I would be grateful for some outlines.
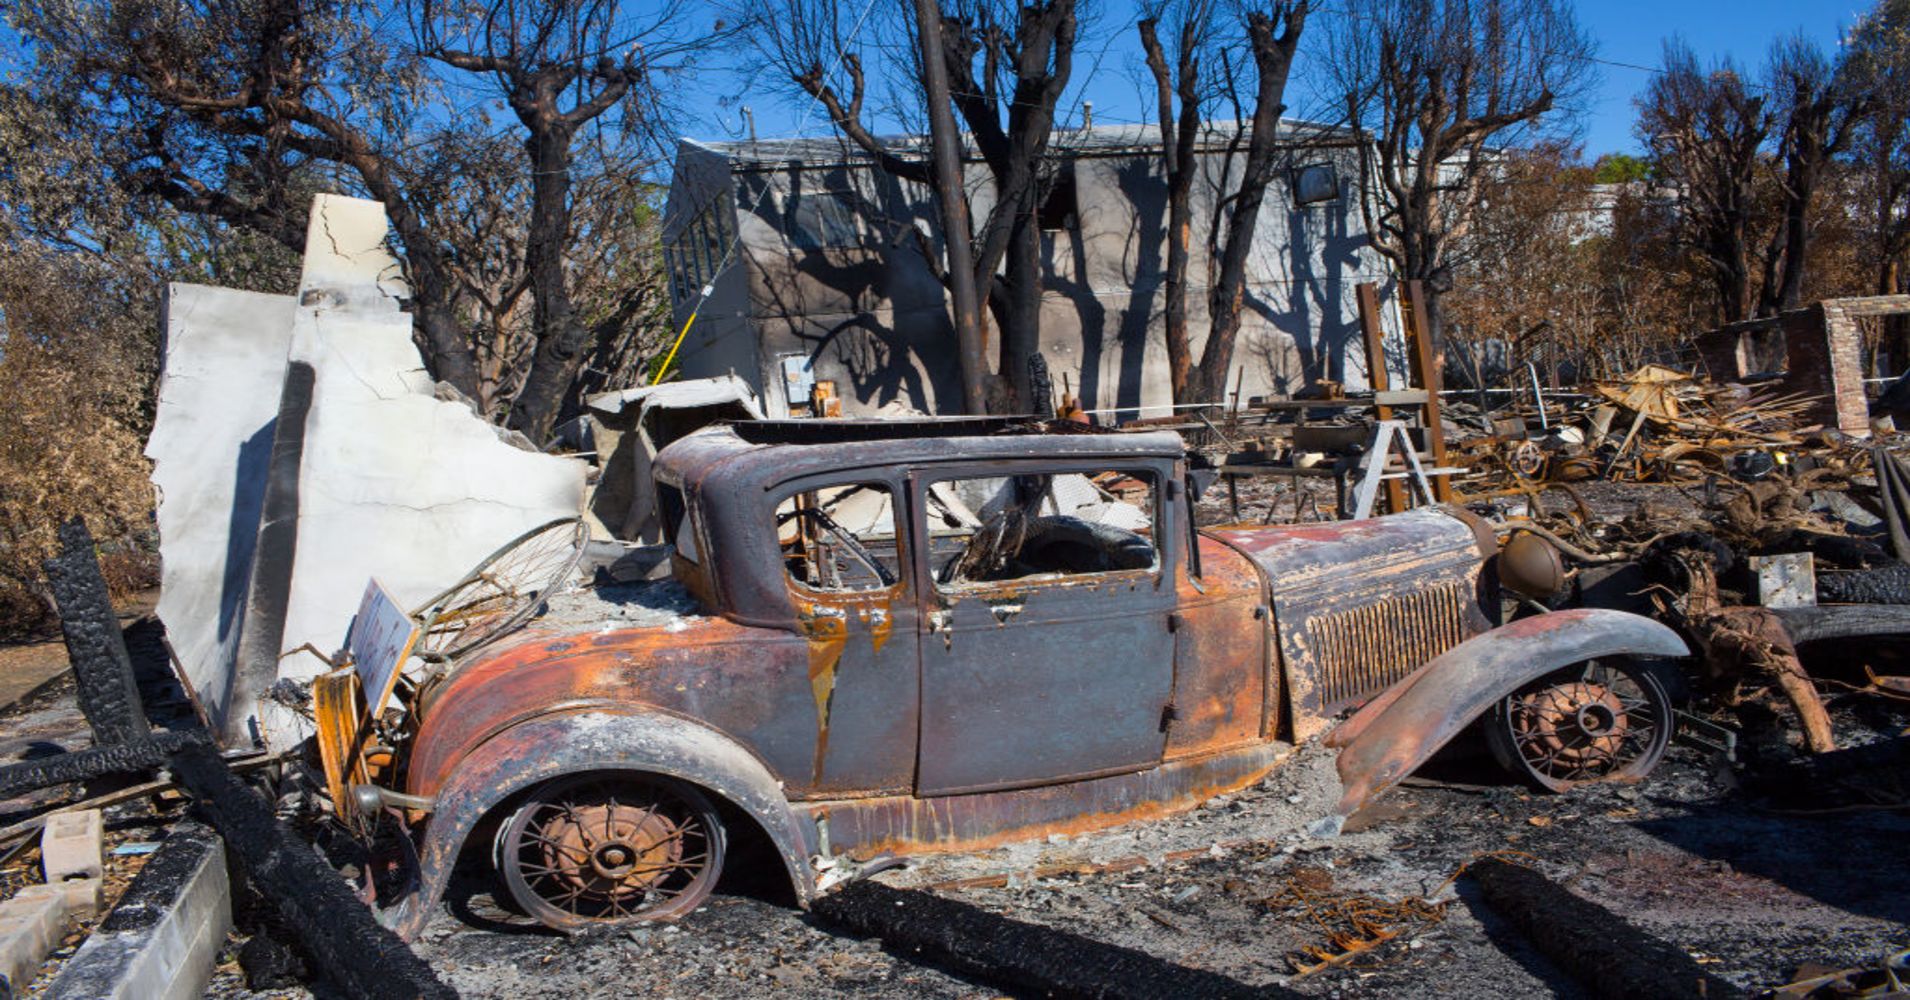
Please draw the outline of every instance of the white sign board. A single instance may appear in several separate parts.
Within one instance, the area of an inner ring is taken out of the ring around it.
[[[377,580],[372,578],[368,583],[351,626],[347,645],[370,712],[375,715],[383,706],[417,638],[415,623]]]

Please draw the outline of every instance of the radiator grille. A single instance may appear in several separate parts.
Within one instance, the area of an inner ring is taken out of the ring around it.
[[[1465,640],[1469,585],[1464,581],[1449,581],[1407,594],[1390,597],[1353,610],[1314,616],[1307,622],[1306,631],[1320,668],[1320,705],[1325,707],[1377,694],[1428,660]]]

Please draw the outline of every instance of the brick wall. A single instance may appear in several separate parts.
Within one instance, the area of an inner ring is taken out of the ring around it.
[[[1789,362],[1786,390],[1819,397],[1809,419],[1860,437],[1869,433],[1869,416],[1862,376],[1862,338],[1858,324],[1835,299],[1782,315]]]
[[[1742,352],[1740,346],[1744,334],[1726,330],[1717,330],[1700,335],[1697,339],[1696,346],[1710,378],[1719,381],[1726,381],[1739,378],[1746,374],[1741,367]]]

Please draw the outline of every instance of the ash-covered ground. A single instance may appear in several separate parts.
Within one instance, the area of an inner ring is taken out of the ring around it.
[[[1535,794],[1502,779],[1481,748],[1469,740],[1355,817],[1337,840],[1311,840],[1303,831],[1338,795],[1329,752],[1303,748],[1260,785],[1182,816],[1084,836],[931,861],[874,877],[894,885],[921,887],[1009,874],[1004,886],[933,890],[1009,920],[1093,938],[1260,988],[1324,997],[1582,996],[1590,993],[1531,948],[1454,873],[1477,856],[1507,852],[1690,954],[1718,975],[1751,990],[1783,984],[1805,965],[1844,967],[1873,961],[1885,948],[1910,946],[1910,816],[1886,809],[1775,811],[1739,789],[1736,768],[1691,749],[1675,746],[1663,766],[1642,784],[1590,786],[1562,795]],[[737,862],[716,899],[678,924],[565,937],[536,928],[493,902],[489,880],[476,872],[460,881],[447,910],[426,930],[418,950],[458,991],[469,997],[567,996],[754,997],[781,993],[881,997],[986,997],[1003,992],[837,931],[792,905],[767,859]],[[1325,908],[1357,895],[1380,907],[1424,899],[1439,916],[1400,919],[1391,940],[1346,966],[1298,976],[1308,948],[1332,948]],[[302,991],[248,994],[236,963],[227,965],[215,992],[221,996],[300,996]],[[1111,865],[1111,870],[1030,877],[1029,872]],[[1910,712],[1873,720],[1910,727]]]
[[[1910,784],[1902,769],[1847,774],[1836,787],[1811,785],[1788,770],[1804,754],[1781,719],[1746,734],[1738,763],[1680,745],[1644,783],[1587,786],[1559,796],[1531,792],[1500,771],[1471,732],[1405,784],[1381,796],[1334,840],[1309,839],[1306,826],[1326,813],[1339,793],[1331,752],[1303,746],[1259,785],[1180,816],[1087,835],[923,860],[874,879],[968,903],[1015,935],[1067,949],[1070,934],[1130,949],[1275,995],[1335,997],[1590,996],[1596,991],[1549,961],[1458,873],[1476,858],[1500,855],[1526,864],[1690,955],[1707,970],[1751,992],[1790,982],[1801,969],[1833,969],[1873,963],[1887,950],[1910,946],[1910,814],[1901,807]],[[565,936],[544,930],[500,904],[486,872],[464,872],[416,947],[447,982],[468,997],[568,996],[755,997],[779,994],[873,997],[991,997],[1014,991],[1014,984],[974,980],[841,930],[794,905],[773,858],[734,857],[719,895],[679,923]],[[662,586],[564,598],[551,612],[570,623],[667,625],[694,610]],[[1883,744],[1910,731],[1910,704],[1847,692],[1829,699],[1843,745]],[[1641,501],[1678,506],[1675,490],[1602,484],[1583,491],[1598,521],[1629,515]],[[1356,959],[1303,975],[1298,970],[1342,949],[1349,911],[1391,936]],[[1293,499],[1284,482],[1242,482],[1243,519],[1256,521],[1272,501],[1288,516]],[[226,963],[212,992],[221,997],[307,997],[306,987],[252,994],[236,961]],[[1199,512],[1206,524],[1230,519],[1224,485],[1208,492]],[[1321,510],[1331,511],[1330,489],[1311,483]]]

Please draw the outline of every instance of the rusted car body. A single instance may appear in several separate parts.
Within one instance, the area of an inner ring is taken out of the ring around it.
[[[706,429],[669,446],[656,461],[657,482],[676,575],[704,612],[660,628],[567,630],[541,622],[418,687],[405,706],[409,736],[379,780],[339,809],[393,810],[416,830],[418,885],[387,917],[405,935],[420,930],[473,833],[500,824],[491,851],[535,916],[553,925],[674,916],[702,899],[725,844],[722,824],[760,827],[804,902],[881,856],[968,849],[1167,814],[1259,780],[1298,743],[1332,730],[1346,789],[1338,817],[1408,773],[1477,716],[1539,678],[1595,656],[1686,656],[1685,644],[1661,624],[1612,611],[1559,612],[1499,625],[1494,533],[1469,513],[1444,507],[1337,524],[1194,530],[1184,447],[1174,434],[1048,433],[990,419],[910,423],[770,422]],[[1117,565],[949,583],[950,574],[1005,517],[1000,511],[955,538],[947,482],[989,481],[1051,494],[1062,477],[1110,469],[1145,489],[1144,529],[1095,528],[1091,535],[1152,554]],[[859,493],[882,498],[893,524],[893,549],[830,557],[864,575],[866,587],[806,585],[795,568],[844,515],[804,513],[804,502]],[[597,899],[596,910],[577,909],[565,896]],[[661,899],[665,873],[687,872]]]

